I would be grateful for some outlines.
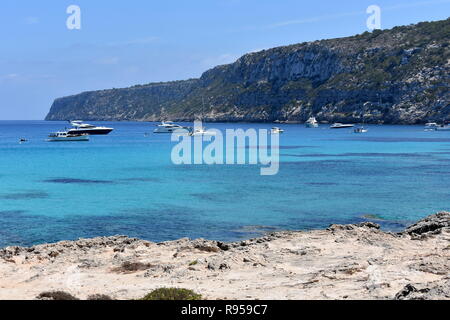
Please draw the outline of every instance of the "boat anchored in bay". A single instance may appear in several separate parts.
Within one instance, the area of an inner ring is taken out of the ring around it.
[[[275,127],[271,129],[271,134],[280,134],[284,133],[284,130],[280,128],[276,127]]]
[[[329,127],[332,129],[337,129],[352,128],[356,125],[352,124],[345,124],[339,123],[335,123]]]
[[[315,117],[311,117],[306,121],[305,126],[308,128],[315,128],[319,127],[319,126],[318,122]]]
[[[154,133],[172,133],[176,131],[177,130],[186,130],[191,131],[191,128],[187,127],[184,127],[180,125],[176,124],[171,121],[164,121],[159,125],[158,125],[156,129],[155,128]]]
[[[59,132],[51,133],[48,137],[47,141],[50,142],[66,142],[85,141],[89,141],[89,135],[87,134],[72,134],[67,131],[63,131]]]
[[[425,131],[450,131],[450,125],[448,124],[439,124],[435,122],[430,122],[425,124]]]
[[[70,122],[73,127],[73,128],[68,130],[67,133],[73,135],[80,135],[84,134],[93,135],[106,135],[113,131],[115,129],[106,127],[100,127],[93,125],[85,123],[84,122],[80,120],[75,120],[77,121],[70,121]]]
[[[369,130],[362,126],[360,127],[358,127],[354,129],[354,133],[367,133],[368,131]]]

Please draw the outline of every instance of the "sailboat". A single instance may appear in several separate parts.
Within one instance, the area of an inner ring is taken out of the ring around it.
[[[194,129],[193,130],[190,134],[192,136],[215,136],[217,132],[206,130],[206,128],[202,126],[198,126],[194,125]],[[204,99],[202,96],[202,114],[200,119],[200,123],[203,123],[204,105]]]
[[[363,110],[363,118],[362,125],[358,127],[354,128],[354,133],[367,133],[369,130],[368,129],[364,127],[364,124],[365,110]]]
[[[319,127],[319,125],[315,117],[311,117],[306,121],[305,126],[308,128],[315,128]]]

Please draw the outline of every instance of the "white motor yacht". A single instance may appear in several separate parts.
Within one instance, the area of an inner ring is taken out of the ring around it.
[[[315,128],[319,127],[319,126],[318,122],[315,117],[311,117],[306,121],[305,126],[308,128]]]
[[[100,127],[93,125],[85,123],[84,124],[82,120],[78,120],[74,121],[70,121],[70,122],[73,127],[73,128],[66,131],[70,134],[75,134],[82,135],[80,134],[97,135],[106,135],[113,131],[115,129],[106,127]]]
[[[329,128],[333,129],[337,129],[352,128],[356,125],[352,124],[345,124],[339,123],[335,123]]]
[[[164,121],[159,125],[158,124],[157,129],[154,130],[154,133],[172,133],[176,131],[177,130],[186,130],[190,131],[190,128],[181,126],[170,121]]]

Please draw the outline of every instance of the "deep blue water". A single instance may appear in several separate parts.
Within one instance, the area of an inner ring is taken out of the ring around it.
[[[155,124],[126,122],[100,123],[116,128],[109,136],[93,136],[90,142],[66,143],[50,143],[45,141],[48,133],[65,128],[64,122],[24,121],[0,121],[0,247],[10,245],[25,245],[84,237],[121,234],[157,241],[176,239],[182,237],[234,240],[253,237],[267,230],[324,228],[333,223],[353,223],[365,220],[364,215],[374,215],[386,230],[399,230],[409,223],[436,211],[450,209],[450,132],[424,132],[422,126],[371,126],[367,134],[356,135],[349,130],[331,130],[326,126],[316,129],[307,129],[300,125],[280,125],[286,131],[281,137],[281,161],[279,174],[274,176],[260,176],[259,166],[241,165],[226,166],[190,165],[177,166],[172,164],[170,156],[173,145],[169,135],[151,134]],[[270,124],[209,124],[214,128],[271,128]],[[30,139],[28,143],[18,144],[19,137]]]

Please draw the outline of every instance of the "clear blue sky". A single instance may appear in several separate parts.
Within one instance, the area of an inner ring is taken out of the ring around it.
[[[319,39],[347,36],[366,31],[366,8],[374,3],[382,8],[382,28],[425,21],[447,19],[450,11],[450,0],[401,0],[397,1],[375,0],[312,1],[292,0],[148,0],[69,0],[1,0],[0,5],[0,119],[43,119],[55,98],[78,93],[83,91],[127,86],[152,82],[198,77],[207,69],[216,65],[232,62],[245,53],[271,47]],[[66,26],[66,8],[74,3],[81,8],[82,30],[68,30]]]

